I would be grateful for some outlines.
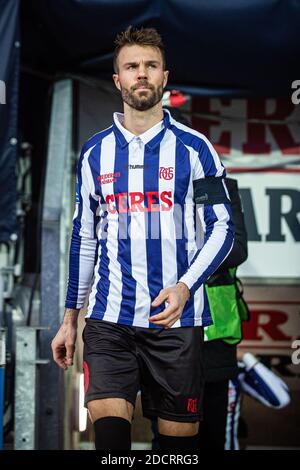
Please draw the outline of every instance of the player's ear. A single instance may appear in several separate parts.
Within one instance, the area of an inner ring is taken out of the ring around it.
[[[113,80],[117,89],[120,91],[121,89],[119,78],[119,75],[116,73],[112,75]]]

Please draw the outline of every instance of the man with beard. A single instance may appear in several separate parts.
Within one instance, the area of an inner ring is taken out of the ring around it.
[[[84,346],[85,402],[94,425],[96,450],[131,449],[131,423],[137,393],[140,388],[144,416],[158,419],[159,441],[161,450],[182,452],[196,450],[203,389],[203,326],[211,324],[211,316],[203,284],[229,253],[233,242],[233,234],[228,195],[224,182],[225,171],[213,147],[203,135],[175,121],[162,107],[162,94],[168,78],[162,41],[156,30],[149,28],[135,29],[130,27],[116,38],[113,79],[123,98],[124,114],[115,113],[112,126],[94,136],[85,143],[79,160],[76,206],[70,251],[70,266],[64,320],[52,343],[54,361],[64,370],[72,364],[75,346],[78,314],[92,282],[85,328],[83,334]],[[206,235],[199,250],[196,238],[195,202]]]

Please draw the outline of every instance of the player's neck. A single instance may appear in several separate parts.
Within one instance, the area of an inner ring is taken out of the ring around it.
[[[123,126],[128,130],[134,134],[137,135],[143,134],[145,132],[163,119],[163,114],[162,103],[160,102],[152,108],[146,111],[139,111],[134,109],[130,107],[124,102],[124,119]]]

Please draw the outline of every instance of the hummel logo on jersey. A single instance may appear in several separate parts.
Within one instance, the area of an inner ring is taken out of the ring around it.
[[[160,167],[159,176],[160,179],[171,180],[173,178],[174,174],[174,168],[172,167]]]
[[[120,177],[120,172],[117,172],[113,173],[109,173],[98,176],[97,179],[98,180],[100,185],[111,183],[112,183],[116,182],[118,177]]]
[[[129,164],[128,167],[128,169],[142,169],[147,168],[147,166],[138,164],[132,165],[134,164]]]

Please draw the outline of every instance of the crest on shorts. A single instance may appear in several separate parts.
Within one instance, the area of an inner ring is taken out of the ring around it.
[[[196,398],[188,398],[187,403],[187,411],[190,413],[197,413],[198,409],[198,399]]]

